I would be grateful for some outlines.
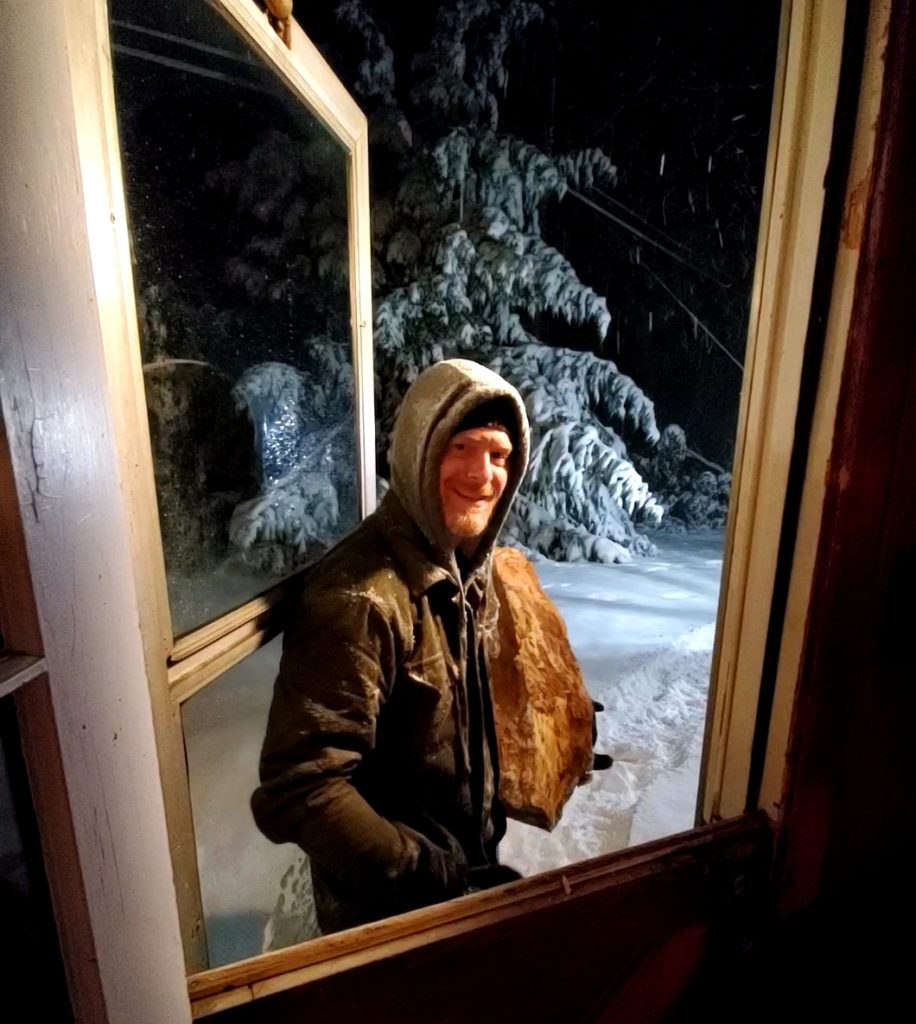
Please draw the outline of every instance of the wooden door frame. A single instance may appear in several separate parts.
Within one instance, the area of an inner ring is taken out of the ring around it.
[[[811,545],[806,600],[798,613],[804,624],[802,641],[793,652],[794,700],[787,726],[790,761],[777,796],[781,823],[776,850],[779,913],[787,915],[820,902],[829,904],[848,933],[876,936],[876,951],[891,951],[915,889],[911,864],[916,812],[913,796],[913,753],[916,748],[916,691],[913,686],[909,600],[916,563],[912,526],[916,515],[916,259],[916,206],[912,194],[912,169],[916,155],[916,5],[910,0],[893,0],[888,31],[881,37],[882,93],[871,127],[877,140],[870,160],[853,173],[840,245],[858,256],[844,359],[836,371],[836,411],[829,431],[826,473],[810,485],[823,489],[823,518]]]

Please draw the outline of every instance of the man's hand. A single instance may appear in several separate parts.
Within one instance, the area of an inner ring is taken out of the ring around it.
[[[480,891],[519,880],[523,877],[519,872],[507,865],[499,864],[494,864],[474,867],[470,869],[468,877],[468,892]]]
[[[464,894],[467,890],[469,871],[466,859],[457,841],[453,841],[448,849],[438,845],[428,837],[397,821],[394,826],[403,834],[412,839],[418,848],[418,856],[413,870],[405,874],[399,881],[398,901],[402,910],[433,904]]]
[[[609,769],[613,764],[613,759],[609,754],[593,753],[593,762],[591,771],[599,771]],[[592,739],[593,747],[597,740],[597,713],[605,710],[604,705],[599,702],[592,700],[593,711],[592,734]],[[582,781],[587,781],[587,777]]]

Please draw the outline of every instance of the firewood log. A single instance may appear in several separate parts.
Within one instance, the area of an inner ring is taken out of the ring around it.
[[[541,587],[533,565],[516,549],[498,548],[494,557],[494,585],[499,602],[498,649],[489,662],[500,763],[500,795],[508,816],[551,831],[574,789],[590,773],[593,757],[593,707],[560,614]]]

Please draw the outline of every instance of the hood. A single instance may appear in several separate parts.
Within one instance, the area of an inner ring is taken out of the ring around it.
[[[458,426],[472,410],[482,403],[498,398],[508,399],[516,414],[516,437],[510,462],[507,484],[473,559],[473,567],[479,565],[490,551],[527,468],[529,433],[525,408],[517,389],[484,365],[465,359],[450,359],[435,364],[421,373],[407,391],[400,408],[393,431],[389,457],[392,490],[406,511],[448,566],[452,561],[451,545],[442,515],[438,487],[439,467],[448,443]]]

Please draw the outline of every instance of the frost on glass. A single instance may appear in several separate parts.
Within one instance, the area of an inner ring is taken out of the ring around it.
[[[180,634],[244,602],[327,549],[358,520],[355,426],[349,307],[346,151],[205,0],[176,4],[160,0],[115,0],[111,6],[115,86],[153,459],[174,632]]]

